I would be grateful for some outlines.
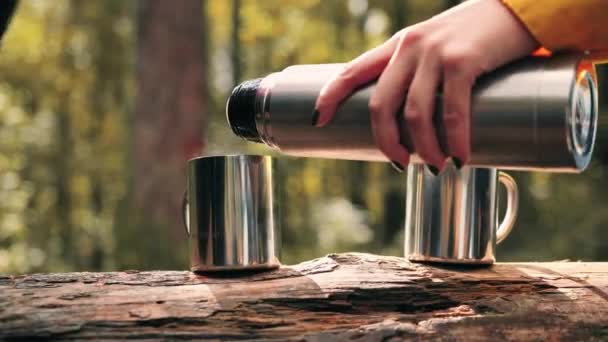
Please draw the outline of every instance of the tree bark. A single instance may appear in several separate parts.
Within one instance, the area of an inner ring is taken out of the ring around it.
[[[205,61],[203,29],[203,2],[199,0],[182,0],[176,1],[154,0],[139,1],[137,44],[137,98],[134,122],[134,149],[135,169],[134,182],[136,207],[148,217],[164,223],[172,223],[181,230],[180,200],[185,187],[185,168],[187,159],[201,153],[203,148],[203,134],[205,126],[205,98],[204,65]]]
[[[23,276],[0,276],[0,340],[48,338],[69,340],[76,339],[249,339],[325,341],[338,340],[376,341],[408,338],[462,340],[606,340],[608,336],[608,263],[567,262],[498,264],[489,268],[434,266],[409,263],[402,258],[351,253],[333,255],[270,272],[196,275],[185,271],[42,274]]]

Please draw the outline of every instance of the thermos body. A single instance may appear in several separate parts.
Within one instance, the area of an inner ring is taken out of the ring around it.
[[[595,140],[597,117],[597,98],[595,74],[591,63],[579,55],[559,55],[551,57],[529,57],[507,65],[479,78],[474,85],[471,106],[471,156],[469,166],[566,172],[579,172],[586,168],[590,160]],[[378,161],[388,161],[375,144],[372,134],[368,104],[376,83],[360,88],[340,105],[333,119],[327,126],[320,128],[312,126],[312,116],[316,100],[322,87],[343,68],[345,64],[294,65],[262,79],[246,82],[235,88],[227,104],[227,115],[229,123],[236,134],[251,141],[260,142],[293,156]],[[402,143],[410,150],[412,163],[422,163],[410,144],[408,126],[401,113],[396,113],[396,121],[400,126]],[[441,117],[441,92],[436,99],[435,125],[440,143],[445,150],[446,139]]]

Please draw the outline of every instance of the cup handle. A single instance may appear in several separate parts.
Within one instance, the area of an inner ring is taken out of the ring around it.
[[[497,230],[496,236],[496,243],[499,244],[509,235],[512,230],[516,220],[519,206],[519,193],[517,184],[511,176],[505,172],[499,171],[498,178],[499,182],[507,189],[507,207],[505,215]]]
[[[182,218],[184,227],[188,235],[190,235],[189,222],[189,209],[187,195],[187,190],[185,190],[183,195],[182,204]]]

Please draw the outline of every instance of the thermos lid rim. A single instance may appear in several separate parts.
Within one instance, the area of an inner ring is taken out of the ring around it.
[[[257,93],[263,78],[249,80],[245,81],[234,88],[228,100],[226,107],[226,114],[229,125],[236,135],[245,139],[256,142],[262,142],[256,127],[255,116],[255,104]]]
[[[595,140],[597,127],[597,101],[596,84],[592,73],[584,69],[578,71],[571,97],[571,105],[569,113],[569,118],[567,119],[569,132],[568,140],[569,146],[575,158],[575,161],[579,170],[584,170],[590,162]]]

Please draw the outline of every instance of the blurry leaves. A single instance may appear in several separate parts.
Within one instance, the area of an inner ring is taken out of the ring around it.
[[[516,178],[520,186],[521,212],[512,235],[506,239],[504,244],[499,247],[499,258],[531,261],[565,259],[593,261],[608,259],[608,233],[605,228],[608,223],[608,212],[605,208],[608,204],[608,194],[605,190],[608,186],[608,181],[605,176],[606,166],[593,161],[588,170],[579,175],[566,174],[518,173]]]
[[[126,196],[133,170],[130,158],[132,129],[131,113],[135,96],[135,10],[133,1],[111,0],[95,1],[59,0],[55,1],[22,1],[0,51],[0,272],[16,272],[113,269],[131,265],[152,268],[161,265],[183,270],[187,265],[161,260],[156,251],[175,249],[176,255],[185,256],[186,252],[154,235],[154,227],[135,227]],[[440,12],[455,1],[440,0],[241,0],[239,42],[231,42],[231,1],[207,0],[209,96],[208,153],[277,153],[235,137],[227,126],[224,105],[233,84],[234,63],[239,63],[242,78],[258,78],[293,64],[345,62],[387,39],[394,31]],[[319,256],[329,251],[350,250],[402,255],[405,175],[394,172],[387,164],[323,160],[281,158],[277,178],[282,214],[283,262],[290,263]],[[538,173],[515,173],[521,192],[521,211],[513,233],[498,249],[498,260],[608,259],[608,209],[608,176],[606,169],[606,122],[604,113],[600,117],[597,159],[583,175],[553,175]],[[234,61],[229,57],[233,43],[239,43],[240,56]],[[601,94],[606,94],[604,68]],[[607,108],[605,95],[600,109]]]
[[[0,271],[25,272],[39,269],[52,270],[111,266],[113,261],[111,237],[114,226],[113,219],[117,201],[124,193],[128,171],[125,167],[126,130],[124,124],[129,104],[123,96],[132,76],[126,67],[130,65],[132,37],[124,34],[125,20],[131,21],[130,6],[111,1],[92,3],[62,0],[51,5],[41,1],[21,2],[12,24],[3,41],[0,64],[0,179],[0,250],[6,258],[0,267]],[[92,183],[104,182],[101,198],[105,205],[100,211],[95,209]],[[96,267],[89,259],[95,249],[104,249],[107,259]],[[115,23],[123,30],[114,30]]]

